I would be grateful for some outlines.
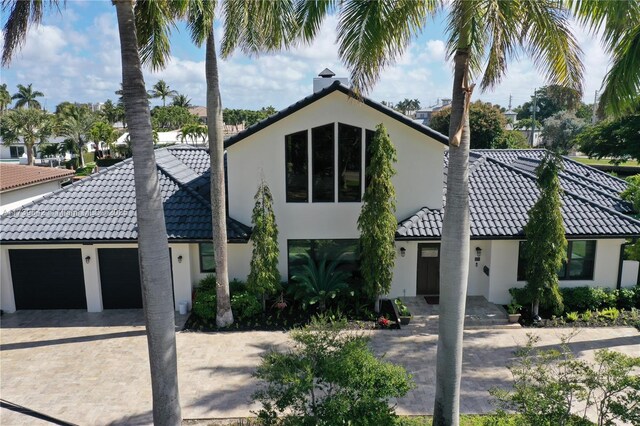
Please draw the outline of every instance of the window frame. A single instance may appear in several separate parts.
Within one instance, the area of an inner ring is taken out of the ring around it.
[[[316,258],[318,249],[317,246],[317,242],[320,241],[345,242],[356,243],[357,247],[357,253],[360,254],[360,244],[358,238],[294,238],[290,239],[287,239],[287,249],[286,253],[287,261],[287,282],[291,282],[290,259],[290,251],[292,243],[300,242],[304,241],[308,241],[312,259],[317,262],[319,260]],[[359,256],[356,262],[358,272],[360,267],[360,259]]]
[[[201,242],[199,244],[198,242],[198,247],[199,267],[200,273],[214,273],[216,272],[215,265],[215,251],[213,247],[213,243]],[[213,261],[213,270],[205,270],[203,266],[203,257],[206,257],[204,256],[211,257]],[[202,246],[205,244],[211,244],[212,254],[203,254]]]
[[[311,196],[310,198],[312,203],[336,203],[336,165],[337,161],[336,142],[336,122],[333,122],[311,128],[311,139],[310,144],[311,150]],[[332,171],[331,182],[331,197],[326,199],[317,199],[317,192],[315,186],[315,169],[316,151],[314,148],[315,137],[314,139],[314,130],[324,128],[329,128],[331,125],[331,144],[327,143],[327,147],[331,150],[331,167]]]
[[[285,183],[285,195],[286,203],[308,203],[310,198],[310,191],[309,178],[310,174],[309,153],[309,130],[305,129],[297,132],[295,132],[285,135],[285,177],[284,175]],[[304,200],[294,200],[290,199],[289,194],[288,174],[289,155],[289,151],[287,148],[288,139],[286,138],[296,135],[304,133],[304,138],[306,170],[306,177],[305,181],[306,189],[306,196]]]
[[[337,125],[337,150],[336,154],[337,160],[337,171],[336,175],[337,179],[337,201],[340,203],[361,203],[363,195],[362,186],[363,182],[363,148],[364,142],[362,133],[364,128],[344,123],[338,122]],[[342,164],[343,157],[342,148],[344,146],[340,131],[343,128],[357,129],[357,133],[354,131],[359,139],[359,146],[357,150],[358,160],[358,195],[356,199],[344,199],[345,195],[342,193],[341,186],[342,188],[341,181],[343,178],[340,171]]]
[[[563,261],[563,265],[558,272],[558,277],[559,281],[593,281],[595,276],[597,249],[598,245],[597,244],[598,240],[590,239],[586,239],[584,240],[568,240],[566,257]],[[573,242],[584,242],[588,244],[592,243],[594,247],[593,252],[593,266],[590,277],[584,278],[572,278],[570,274],[570,266],[573,249]],[[519,241],[517,272],[517,281],[526,281],[524,260],[523,253],[523,245],[526,241]],[[562,268],[564,273],[560,275]]]

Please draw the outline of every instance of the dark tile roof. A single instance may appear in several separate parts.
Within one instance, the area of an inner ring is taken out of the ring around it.
[[[19,209],[4,214],[0,219],[0,242],[118,241],[128,241],[137,239],[135,195],[132,160],[126,160]],[[205,186],[207,195],[209,190],[208,179],[180,160],[178,156],[197,157],[201,163],[199,171],[209,162],[205,150],[187,150],[180,147],[155,150],[158,169],[158,175],[163,202],[168,239],[175,241],[193,241],[210,240],[212,236],[211,211],[208,199],[200,193]],[[233,219],[227,218],[227,231],[229,242],[246,242],[251,229]]]
[[[472,238],[482,239],[523,238],[529,210],[537,200],[539,193],[536,183],[534,160],[538,162],[545,150],[525,150],[515,156],[514,152],[473,150],[470,156],[470,225]],[[576,173],[564,173],[560,180],[564,190],[562,211],[567,237],[625,237],[640,236],[640,222],[624,214],[629,211],[627,203],[613,196],[601,187],[608,182],[606,177],[595,174],[598,183],[594,184],[589,178],[593,176],[581,166]],[[443,211],[424,208],[398,224],[396,239],[440,239]],[[616,187],[624,189],[623,181],[612,179]],[[565,163],[572,161],[564,158]]]
[[[442,143],[448,146],[448,137],[424,125],[415,122],[411,119],[400,113],[377,102],[363,96],[359,96],[349,88],[337,81],[329,86],[317,92],[310,95],[269,117],[251,126],[245,130],[229,138],[225,142],[225,147],[229,147],[271,125],[283,119],[322,98],[336,91],[341,92],[362,102],[368,106]]]

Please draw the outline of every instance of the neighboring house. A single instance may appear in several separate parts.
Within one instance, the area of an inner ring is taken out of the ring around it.
[[[205,106],[193,106],[188,109],[190,113],[195,115],[198,116],[199,120],[202,124],[207,124],[207,110]]]
[[[393,180],[397,194],[396,262],[390,297],[439,293],[440,242],[447,158],[447,137],[367,98],[356,98],[348,88],[336,82],[227,140],[228,252],[230,279],[247,279],[251,255],[250,225],[255,193],[260,180],[264,178],[272,191],[280,245],[279,269],[284,278],[301,263],[301,253],[309,253],[314,259],[346,253],[347,266],[357,272],[357,220],[366,183],[367,147],[377,123],[384,123],[397,150],[397,174]],[[0,260],[2,309],[78,308],[96,312],[103,309],[142,307],[137,256],[133,164],[130,158],[28,206],[31,215],[6,213],[0,220]],[[480,295],[495,303],[509,303],[509,287],[524,285],[519,248],[528,212],[538,196],[534,171],[545,151],[541,150],[479,151],[472,151],[470,158],[471,245],[468,295]],[[614,288],[619,285],[635,284],[635,275],[624,271],[620,253],[626,238],[640,237],[640,222],[626,215],[632,207],[617,196],[627,183],[565,158],[561,181],[565,190],[563,211],[569,244],[569,262],[562,275],[561,286],[596,285]],[[191,297],[193,286],[214,268],[209,197],[209,158],[205,149],[179,145],[155,150],[171,254],[175,306]],[[28,267],[35,263],[48,265],[45,281],[42,271]]]
[[[74,175],[74,171],[56,168],[0,163],[0,213],[17,208],[30,202],[37,200],[45,195],[61,188],[61,183],[69,179]]]
[[[4,162],[13,162],[18,163],[22,161],[22,163],[26,164],[26,148],[23,142],[19,142],[8,145],[4,144],[0,137],[0,159]],[[64,141],[64,137],[50,137],[47,143],[50,144],[58,144]],[[39,144],[34,144],[34,150],[36,162],[40,159]]]
[[[433,113],[443,109],[451,105],[451,99],[447,98],[443,98],[438,100],[436,104],[424,109],[422,109],[415,111],[415,116],[414,121],[419,124],[424,124],[422,125],[428,126],[430,122]]]

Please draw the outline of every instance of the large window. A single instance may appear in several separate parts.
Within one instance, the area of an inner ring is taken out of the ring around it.
[[[300,271],[300,267],[306,263],[304,253],[308,254],[317,265],[326,256],[327,262],[331,262],[341,256],[342,263],[339,269],[348,271],[358,276],[359,271],[359,243],[357,239],[344,239],[332,240],[327,239],[323,240],[288,240],[288,267],[289,279]]]
[[[339,182],[338,199],[339,202],[361,202],[361,197],[362,154],[362,128],[351,126],[339,123],[338,126],[338,152]]]
[[[285,136],[285,142],[286,182],[286,202],[308,202],[308,150],[307,152],[308,142],[307,131],[302,131],[289,135]]]
[[[373,140],[375,135],[375,132],[371,130],[366,130],[365,133],[365,190],[369,186],[370,180],[371,180],[367,173],[371,162]]]
[[[200,243],[199,246],[200,270],[200,272],[204,273],[208,273],[215,272],[215,261],[213,245],[212,243]]]
[[[335,202],[334,181],[334,161],[335,157],[334,148],[334,124],[332,123],[312,129],[312,176],[313,180],[312,189],[312,198],[313,202]]]
[[[25,148],[22,146],[11,146],[10,149],[10,157],[13,158],[20,158],[25,152]]]
[[[596,245],[596,240],[572,240],[568,241],[567,254],[567,258],[558,272],[558,276],[560,280],[593,280],[594,272]],[[526,261],[523,248],[525,242],[520,242],[519,252],[518,273],[518,280],[522,281],[526,279],[525,271],[526,265]]]

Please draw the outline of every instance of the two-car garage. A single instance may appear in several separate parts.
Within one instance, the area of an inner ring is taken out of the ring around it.
[[[95,262],[95,259],[87,258],[83,259],[81,249],[8,249],[16,310],[33,309],[87,309],[87,301],[83,268],[83,262]],[[137,248],[132,248],[97,248],[101,292],[103,309],[127,309],[142,308],[142,299]]]

